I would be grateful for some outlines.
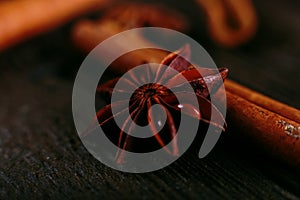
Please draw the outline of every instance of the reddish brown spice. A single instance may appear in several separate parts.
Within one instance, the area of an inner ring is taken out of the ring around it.
[[[176,156],[179,152],[176,141],[170,150],[165,147],[174,138],[177,132],[178,124],[178,114],[182,113],[189,116],[194,119],[209,123],[223,130],[223,126],[225,122],[224,118],[215,106],[210,103],[209,96],[209,91],[215,91],[227,76],[228,71],[226,68],[218,69],[211,69],[199,68],[192,65],[182,57],[178,55],[178,52],[174,52],[165,57],[160,64],[159,67],[153,68],[149,65],[142,75],[131,72],[129,78],[115,79],[109,81],[99,86],[97,91],[102,94],[107,94],[110,98],[117,82],[122,81],[128,85],[128,90],[115,91],[121,96],[131,89],[135,90],[130,99],[121,99],[110,104],[104,107],[97,112],[98,121],[109,139],[121,149],[116,156],[116,162],[121,163],[125,161],[124,158],[126,151],[139,152],[149,152],[162,147],[171,155]],[[126,127],[129,132],[134,130],[135,125],[149,125],[152,132],[153,136],[147,139],[134,137],[123,131]],[[164,124],[162,130],[158,132],[159,126],[160,116],[154,115],[150,108],[155,104],[162,105],[166,113],[166,124]],[[117,127],[114,121],[115,115],[122,116],[129,112],[133,121],[129,123],[130,119],[125,119],[122,127]],[[183,82],[178,76],[171,73],[170,68],[179,72],[187,81]],[[218,118],[215,122],[210,119],[212,110],[218,112]],[[190,52],[188,46],[181,50],[182,55],[189,56]],[[192,95],[197,97],[198,105],[194,105],[190,101]],[[185,90],[186,84],[190,84],[194,90],[192,93]],[[181,97],[186,101],[179,104],[177,97]],[[113,115],[112,108],[115,108],[119,111]],[[154,77],[155,82],[149,83],[151,77]],[[219,78],[213,78],[205,79],[207,76]]]

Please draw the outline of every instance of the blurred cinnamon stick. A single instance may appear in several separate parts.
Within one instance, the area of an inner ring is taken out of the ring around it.
[[[85,52],[89,52],[102,41],[109,37],[114,35],[122,31],[118,25],[117,27],[115,22],[109,21],[101,22],[99,27],[99,23],[86,20],[82,20],[75,25],[72,32],[72,38],[74,42],[75,46],[76,46]],[[111,67],[114,71],[120,73],[124,73],[134,66],[138,66],[147,62],[159,63],[166,55],[165,51],[161,51],[157,49],[144,49],[140,51],[138,50],[128,53],[127,56],[123,56],[118,59],[114,63]],[[122,43],[115,44],[111,44],[123,50],[128,49],[131,44],[135,44],[140,43],[144,44],[149,42],[137,34],[134,39],[135,43],[121,44]],[[133,58],[140,58],[138,59],[131,59]]]
[[[138,3],[125,3],[107,10],[100,19],[94,21],[88,20],[82,20],[75,24],[72,31],[72,39],[75,45],[84,52],[89,52],[102,41],[113,35],[132,28],[142,27],[147,25],[173,29],[179,31],[186,31],[189,25],[187,19],[179,13],[160,4]],[[111,67],[120,73],[126,72],[129,68],[143,64],[146,62],[160,63],[161,60],[166,56],[166,52],[158,49],[144,49],[140,52],[139,50],[128,53],[127,57],[122,57],[116,61]],[[147,47],[150,42],[140,35],[133,36],[134,43],[121,44],[119,43],[114,45],[121,49],[128,49],[130,45],[139,44],[143,44]],[[132,57],[139,59],[131,59]],[[157,46],[152,44],[151,46]]]
[[[257,29],[258,20],[254,6],[251,0],[196,0],[196,1],[206,14],[207,25],[209,33],[212,38],[215,42],[221,46],[229,48],[233,48],[243,44],[247,42],[255,33]]]
[[[12,0],[8,1],[0,2],[0,51],[13,45],[32,37],[55,28],[67,22],[73,18],[89,11],[93,11],[102,7],[110,1],[106,0],[42,0],[38,1],[34,0]]]

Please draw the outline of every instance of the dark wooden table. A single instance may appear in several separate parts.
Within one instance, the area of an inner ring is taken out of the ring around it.
[[[131,174],[119,172],[109,168],[99,162],[87,152],[76,133],[73,122],[71,108],[72,87],[75,75],[84,57],[73,48],[68,38],[71,23],[60,29],[31,40],[1,53],[0,60],[0,199],[17,198],[75,198],[94,197],[109,199],[172,199],[298,199],[300,195],[300,185],[299,170],[288,166],[278,161],[245,140],[234,138],[240,134],[233,131],[221,137],[215,149],[205,159],[199,159],[197,155],[199,146],[195,145],[175,163],[159,171],[143,174]],[[207,50],[214,59],[218,66],[226,66],[230,68],[230,78],[256,90],[300,109],[300,11],[300,3],[296,0],[282,1],[284,0],[258,1],[254,2],[258,12],[260,23],[258,32],[254,39],[244,46],[234,50],[220,48],[211,43],[204,32],[204,25],[195,19],[193,26],[200,26],[192,34]],[[181,2],[179,8],[194,15],[196,11],[191,1],[190,5]]]

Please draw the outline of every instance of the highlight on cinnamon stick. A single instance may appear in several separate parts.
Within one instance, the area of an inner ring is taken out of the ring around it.
[[[85,13],[91,11],[98,9],[104,6],[110,0],[42,0],[38,1],[34,0],[13,0],[9,1],[0,2],[0,51],[13,45],[44,32],[48,31],[57,27],[67,22],[73,18],[80,15]]]
[[[300,166],[300,115],[300,111],[296,109],[272,99],[247,88],[232,81],[227,79],[225,82],[226,93],[227,97],[227,120],[228,127],[247,138],[251,138],[267,151],[276,157],[294,166]],[[73,33],[76,37],[73,38],[77,44],[84,44],[88,43],[95,46],[102,40],[105,39],[103,33],[99,31],[99,24],[82,24],[84,23],[78,25]],[[134,60],[138,63],[143,63],[146,61],[159,60],[168,53],[153,50],[150,55],[138,54],[132,55],[130,60]],[[114,68],[115,71],[120,73],[124,72],[122,66],[124,65],[128,65],[128,59],[121,61],[120,65],[116,65]],[[115,29],[105,26],[101,29],[109,28],[107,31],[115,32]],[[148,42],[137,37],[136,42]],[[126,44],[119,44],[121,48],[126,48]],[[86,34],[82,33],[81,37],[77,34],[81,31]]]
[[[227,109],[227,121],[232,131],[242,133],[247,138],[267,151],[276,157],[294,166],[299,167],[300,165],[300,111],[297,109],[277,101],[230,80],[226,80],[225,83],[228,106]]]

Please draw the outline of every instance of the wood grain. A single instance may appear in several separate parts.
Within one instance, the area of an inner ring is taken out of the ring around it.
[[[152,199],[156,198],[165,199],[299,199],[300,195],[299,185],[300,181],[299,174],[285,165],[267,156],[248,140],[236,139],[232,135],[239,135],[240,131],[233,129],[227,134],[222,136],[215,149],[205,158],[200,160],[197,156],[199,149],[199,143],[195,143],[181,159],[163,170],[145,174],[129,174],[115,171],[105,166],[93,158],[84,148],[78,137],[73,124],[71,109],[71,98],[74,76],[84,57],[80,54],[75,52],[66,40],[69,36],[69,26],[27,42],[8,51],[1,53],[0,58],[0,95],[0,199],[20,198],[27,199],[37,198],[68,199],[90,198],[111,199]],[[260,92],[298,108],[300,95],[298,90],[299,80],[299,38],[300,30],[297,25],[299,20],[298,1],[290,0],[286,2],[275,0],[271,2],[263,1],[254,1],[258,11],[261,26],[255,39],[248,45],[242,48],[230,51],[216,47],[208,42],[208,38],[196,37],[203,43],[218,65],[230,67],[230,78]]]

